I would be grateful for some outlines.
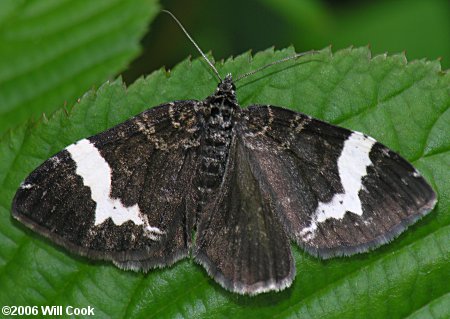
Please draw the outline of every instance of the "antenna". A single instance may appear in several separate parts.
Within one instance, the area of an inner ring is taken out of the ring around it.
[[[256,69],[248,72],[239,76],[234,82],[238,82],[240,80],[263,70],[274,65],[282,63],[287,61],[294,60],[306,55],[311,54],[316,54],[320,52],[316,50],[311,50],[304,52],[295,54],[295,55],[284,58],[270,63]],[[216,75],[220,82],[222,82],[222,78],[217,70],[214,65],[207,57],[197,44],[184,27],[180,21],[176,18],[174,14],[167,10],[160,10],[163,12],[169,14],[178,25],[198,51],[209,65]]]
[[[304,52],[295,54],[295,55],[284,58],[270,63],[258,68],[248,72],[239,76],[235,81],[236,82],[246,77],[254,74],[274,65],[282,63],[288,61],[296,59],[309,54],[316,54],[320,52],[316,50],[311,50]]]
[[[212,69],[216,75],[220,82],[222,82],[222,78],[220,77],[219,73],[213,64],[207,57],[189,34],[181,23],[170,11],[166,10],[162,10],[162,12],[164,12],[170,15],[178,25],[198,51],[206,61]]]

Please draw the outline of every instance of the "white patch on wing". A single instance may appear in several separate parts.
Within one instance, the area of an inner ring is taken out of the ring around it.
[[[363,188],[362,179],[367,173],[367,167],[372,164],[369,154],[373,146],[376,142],[373,138],[364,135],[358,132],[353,132],[344,143],[344,147],[338,160],[338,167],[340,179],[344,190],[344,193],[335,194],[331,201],[325,203],[319,202],[318,206],[312,217],[311,224],[307,227],[303,228],[299,235],[305,240],[308,241],[314,238],[318,224],[323,222],[330,218],[341,219],[345,216],[346,211],[349,211],[360,216],[363,214],[361,203],[358,193]]]
[[[66,150],[70,153],[71,157],[76,163],[76,172],[83,180],[84,185],[89,187],[91,191],[91,197],[96,202],[95,221],[94,225],[100,225],[109,218],[117,225],[121,225],[127,221],[131,221],[136,225],[142,225],[146,233],[152,240],[157,240],[159,235],[165,233],[158,228],[149,225],[146,216],[141,213],[138,204],[129,207],[125,207],[119,199],[110,198],[111,188],[111,168],[94,145],[88,139],[84,139],[67,147]]]
[[[34,185],[30,183],[22,183],[20,186],[21,189],[30,189],[34,187]]]

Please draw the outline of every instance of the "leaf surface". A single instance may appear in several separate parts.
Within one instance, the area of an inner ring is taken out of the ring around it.
[[[46,1],[29,1],[0,1],[0,134],[8,128],[23,122],[31,116],[38,117],[45,112],[52,112],[66,103],[70,105],[82,94],[93,86],[99,85],[125,68],[132,58],[140,52],[139,41],[147,29],[150,19],[154,17],[158,8],[156,0],[139,0],[135,1],[117,0],[107,0],[85,1],[80,0]]]
[[[441,71],[439,62],[414,61],[408,63],[403,55],[371,57],[370,51],[364,47],[331,52],[328,48],[317,55],[277,65],[237,83],[238,98],[242,106],[258,103],[284,106],[368,134],[397,151],[412,162],[431,183],[438,194],[439,201],[434,211],[414,225],[391,243],[369,253],[322,261],[311,256],[292,245],[298,274],[292,287],[281,292],[249,297],[229,293],[213,281],[202,268],[190,260],[181,261],[169,268],[152,270],[147,274],[119,270],[107,263],[95,262],[69,254],[16,222],[10,217],[10,204],[19,183],[35,168],[47,158],[73,142],[111,127],[150,107],[169,101],[185,99],[203,99],[214,91],[216,84],[213,74],[202,60],[184,61],[169,73],[161,69],[125,88],[120,79],[103,84],[97,91],[89,91],[67,112],[57,111],[50,119],[24,125],[4,136],[0,144],[0,183],[2,191],[0,197],[0,305],[74,305],[95,307],[96,318],[219,318],[223,317],[244,318],[362,318],[442,318],[450,316],[448,304],[450,289],[450,186],[450,140],[448,136],[450,124],[450,75]],[[255,55],[245,54],[217,65],[222,75],[230,72],[236,76],[294,53],[291,48],[280,51],[266,50]]]

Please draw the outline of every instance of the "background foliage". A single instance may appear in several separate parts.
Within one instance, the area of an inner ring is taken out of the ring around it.
[[[348,258],[338,258],[323,262],[292,246],[298,271],[293,288],[252,298],[228,293],[209,278],[201,267],[187,260],[167,269],[155,270],[146,275],[122,271],[106,263],[93,262],[71,255],[13,221],[10,216],[11,199],[21,180],[40,163],[70,143],[108,128],[153,105],[174,99],[203,98],[215,88],[214,76],[201,60],[183,61],[170,74],[161,69],[126,88],[119,78],[87,93],[72,107],[73,101],[89,87],[96,86],[124,68],[138,51],[137,42],[158,9],[153,1],[103,2],[104,7],[95,10],[77,1],[61,1],[5,1],[0,12],[0,36],[25,34],[35,47],[24,45],[20,37],[9,37],[10,45],[0,48],[0,110],[8,110],[8,126],[23,122],[12,130],[4,130],[0,145],[0,305],[57,305],[94,306],[96,318],[121,317],[135,318],[164,317],[225,317],[378,318],[446,318],[450,316],[450,205],[450,138],[450,75],[441,71],[440,62],[418,61],[407,63],[404,54],[372,57],[368,48],[346,49],[332,54],[328,48],[311,61],[279,65],[238,84],[238,98],[243,106],[255,103],[269,103],[288,107],[343,126],[368,133],[405,156],[429,179],[439,196],[438,208],[393,242],[373,252]],[[166,7],[189,18],[184,22],[200,42],[206,41],[206,49],[219,47],[215,58],[259,46],[242,43],[244,49],[228,53],[232,43],[244,35],[232,31],[240,24],[244,34],[259,22],[260,29],[254,34],[267,36],[267,46],[282,43],[288,32],[264,33],[263,25],[272,20],[274,30],[288,29],[294,43],[298,29],[313,30],[302,35],[301,49],[324,46],[326,41],[343,46],[370,42],[377,53],[389,49],[389,45],[402,45],[400,40],[382,43],[384,35],[363,27],[371,20],[360,17],[364,11],[376,21],[381,29],[389,27],[386,19],[395,11],[384,1],[360,5],[354,10],[333,11],[336,7],[317,1],[280,2],[261,0],[247,3],[227,20],[214,18],[214,9],[204,16],[203,29],[197,32],[200,21],[194,15],[209,8],[205,2],[194,10],[180,10],[190,2],[167,1]],[[180,61],[178,46],[190,47],[177,29],[168,29],[160,42],[156,39],[145,51],[145,61],[159,61],[165,49],[168,61],[160,61],[155,68]],[[254,56],[245,54],[218,64],[220,73],[240,74],[293,53],[293,48],[280,51],[267,50]],[[416,35],[413,56],[434,58],[439,55],[450,56],[441,42],[431,51],[433,39]],[[88,42],[80,42],[78,50],[65,46],[71,31],[78,29],[79,38],[89,38],[100,27],[108,39],[107,44],[94,36]],[[139,58],[123,76],[130,82],[150,66]],[[447,20],[436,17],[431,30],[425,22],[423,34],[435,34],[438,40]],[[409,1],[403,19],[390,18],[404,24],[409,12],[419,12],[420,1]],[[434,0],[421,12],[427,12],[444,8],[443,1]],[[53,114],[28,123],[25,118],[60,108]],[[161,23],[174,23],[162,15],[152,28],[158,35]],[[122,58],[102,59],[111,48],[116,48]],[[98,58],[100,68],[82,67],[92,62],[90,58]],[[78,19],[84,10],[94,10],[90,18]],[[44,54],[37,54],[42,43],[48,43]],[[329,27],[330,20],[348,27]],[[61,109],[66,99],[68,111]],[[238,19],[246,12],[248,20]],[[66,77],[72,71],[80,76]],[[384,14],[382,9],[385,5],[390,11]],[[398,31],[394,24],[391,37]],[[18,59],[7,64],[6,59]],[[152,31],[145,39],[152,39]],[[73,10],[62,10],[62,5]]]
[[[175,12],[205,51],[212,50],[215,59],[223,59],[251,49],[255,52],[271,47],[283,48],[293,44],[299,53],[332,45],[334,50],[346,48],[352,45],[356,47],[370,45],[374,54],[406,52],[409,60],[426,58],[432,60],[442,57],[443,70],[450,68],[450,2],[446,0],[319,0],[235,0],[219,1],[197,0],[165,0],[161,2],[165,8]],[[164,65],[171,67],[183,59],[189,54],[198,55],[170,18],[160,14],[154,22],[152,31],[145,36],[143,43],[147,48],[139,58],[133,62],[130,69],[125,72],[124,78],[129,84],[145,70],[146,74]]]
[[[71,105],[77,98],[94,85],[99,85],[125,68],[130,61],[139,54],[139,40],[147,30],[148,22],[157,12],[156,0],[138,0],[134,1],[114,0],[78,1],[66,0],[21,0],[5,0],[0,2],[0,134],[8,128],[22,122],[31,116],[37,117],[44,112],[51,112],[64,104]]]

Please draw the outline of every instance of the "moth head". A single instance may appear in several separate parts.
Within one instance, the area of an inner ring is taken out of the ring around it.
[[[229,74],[218,84],[217,92],[221,92],[223,94],[229,94],[234,95],[235,93],[236,88],[232,78],[232,76],[233,75]]]

